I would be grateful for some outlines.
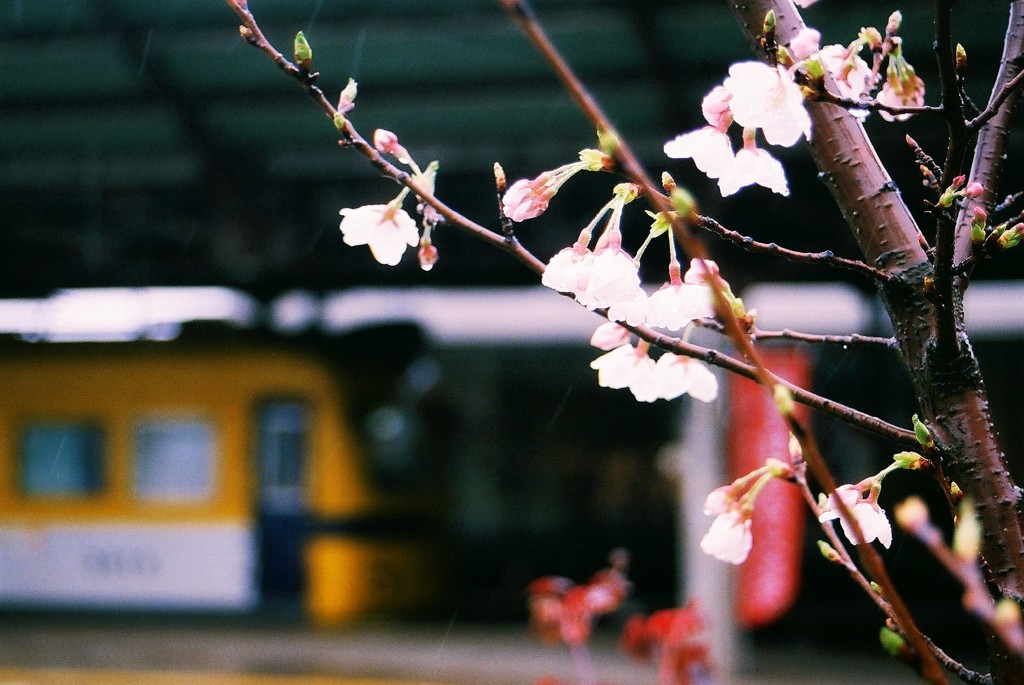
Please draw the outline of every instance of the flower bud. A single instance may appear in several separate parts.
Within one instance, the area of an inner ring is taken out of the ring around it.
[[[955,49],[955,67],[958,72],[962,72],[965,70],[967,63],[967,56],[965,48],[962,44],[958,43]]]
[[[841,563],[842,558],[836,550],[827,542],[823,540],[818,540],[817,545],[820,553],[826,560],[835,563]]]
[[[893,460],[900,468],[910,470],[922,470],[931,465],[930,461],[918,453],[911,451],[904,451],[894,455]]]
[[[697,205],[696,201],[692,195],[686,190],[679,186],[675,186],[671,192],[670,197],[673,207],[683,222],[689,225],[695,224],[698,218]]]
[[[978,244],[984,241],[986,237],[985,229],[987,224],[987,213],[983,207],[979,206],[972,207],[971,239],[972,243]]]
[[[964,495],[962,491],[956,482],[951,481],[949,488],[950,497],[954,504],[957,504],[963,499]]]
[[[340,132],[345,132],[347,125],[347,120],[345,116],[340,112],[336,112],[332,118],[335,128]]]
[[[671,193],[676,187],[676,183],[673,177],[667,172],[662,172],[661,178],[661,182],[662,186],[666,192]]]
[[[889,35],[895,34],[899,31],[903,18],[901,12],[895,10],[888,19],[886,29],[886,33]]]
[[[766,14],[763,22],[762,31],[763,35],[768,36],[774,34],[777,24],[777,19],[774,10],[769,10]]]
[[[1021,610],[1016,601],[1008,597],[1004,597],[997,602],[994,612],[993,623],[1000,628],[1000,634],[1010,648],[1019,653],[1024,651],[1024,626],[1022,622]]]
[[[890,656],[901,659],[906,658],[909,648],[904,638],[894,631],[887,627],[883,626],[879,632],[879,637],[880,643],[883,648]]]
[[[493,168],[496,186],[500,192],[504,192],[507,186],[507,179],[503,167],[497,162],[495,162]]]
[[[251,29],[243,25],[239,25],[239,33],[241,37],[245,40],[250,42],[254,39],[254,35]]]
[[[881,49],[882,45],[882,37],[879,31],[874,27],[861,28],[861,29],[857,37],[866,44],[872,51]]]
[[[787,479],[793,477],[793,468],[788,462],[773,458],[767,458],[765,464],[765,469],[770,475],[776,478]]]
[[[418,253],[418,257],[420,266],[423,271],[430,271],[439,259],[437,248],[432,245],[430,238],[425,236],[421,241]]]
[[[974,199],[981,197],[984,193],[984,188],[980,183],[973,181],[968,183],[962,192],[963,196],[967,198]]]
[[[597,131],[599,146],[604,153],[610,156],[614,156],[619,149],[620,143],[617,135],[613,130],[607,129],[602,129]]]
[[[785,417],[790,416],[794,410],[794,403],[791,391],[785,386],[781,384],[776,384],[773,389],[773,397],[779,412]]]
[[[311,70],[312,52],[311,47],[302,31],[298,31],[295,37],[293,45],[293,50],[294,60],[297,66],[302,70],[307,72]]]
[[[920,445],[927,448],[934,447],[935,443],[929,430],[919,419],[917,414],[912,415],[912,421],[916,438]]]
[[[356,97],[358,88],[356,81],[349,77],[346,87],[341,92],[337,109],[341,114],[346,114],[354,108],[354,101]]]
[[[1020,223],[1002,232],[997,238],[997,242],[1001,249],[1010,249],[1019,244],[1024,236],[1024,223]]]
[[[976,514],[974,506],[970,499],[964,499],[959,507],[956,526],[953,534],[952,547],[955,554],[963,560],[974,562],[980,554],[982,530]]]
[[[929,514],[927,506],[921,498],[916,496],[911,496],[894,506],[893,513],[894,517],[898,525],[902,528],[913,533],[921,529],[929,524]]]
[[[615,161],[597,149],[589,147],[586,149],[581,149],[580,154],[580,161],[587,165],[586,167],[587,171],[610,171],[615,168]]]

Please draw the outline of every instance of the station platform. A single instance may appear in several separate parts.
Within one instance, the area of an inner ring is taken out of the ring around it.
[[[576,682],[567,650],[538,643],[522,625],[464,625],[454,620],[448,623],[405,623],[369,621],[338,629],[318,630],[293,621],[113,617],[32,616],[0,616],[0,685],[357,685],[532,685],[545,676]],[[865,683],[907,684],[919,682],[908,669],[880,653],[822,653],[795,645],[787,648],[752,648],[745,651],[736,673],[720,682],[738,685],[861,685]],[[654,667],[635,663],[619,651],[614,632],[596,634],[591,649],[598,682],[610,685],[656,685]]]

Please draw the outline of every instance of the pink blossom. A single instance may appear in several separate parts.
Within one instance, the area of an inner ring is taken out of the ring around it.
[[[503,209],[506,216],[513,221],[518,222],[537,217],[547,209],[550,200],[556,192],[548,188],[542,180],[539,184],[537,179],[520,179],[508,188],[502,199]]]
[[[660,397],[669,400],[688,394],[692,397],[705,403],[713,401],[717,397],[718,391],[718,384],[716,376],[702,362],[683,356],[667,353],[657,359],[656,366],[660,376]]]
[[[383,129],[375,129],[373,137],[374,147],[383,154],[390,154],[404,164],[408,164],[410,160],[409,154],[405,147],[400,144],[397,135],[390,131]]]
[[[662,378],[655,361],[648,356],[646,350],[642,351],[638,346],[637,354],[642,356],[633,369],[628,386],[635,399],[640,402],[652,402],[664,398]]]
[[[804,8],[809,7],[817,2],[817,0],[795,0],[795,4],[800,7]]]
[[[825,70],[833,77],[839,96],[859,102],[872,88],[872,69],[860,56],[849,54],[849,48],[838,44],[824,46],[819,53],[822,64]],[[866,116],[867,112],[862,110],[853,112],[859,116]]]
[[[710,288],[704,285],[694,285],[681,282],[675,285],[667,284],[649,298],[649,305],[647,315],[647,323],[652,326],[664,328],[673,331],[681,329],[695,319],[713,317],[715,312]]]
[[[633,298],[629,300],[624,300],[614,303],[608,307],[607,315],[613,322],[625,322],[630,325],[641,325],[646,323],[649,306],[649,298],[639,286],[635,291]]]
[[[689,284],[708,284],[710,281],[710,275],[719,275],[720,273],[717,263],[709,259],[704,259],[692,258],[688,269],[683,276],[683,282]]]
[[[630,331],[617,323],[609,321],[599,326],[593,334],[590,340],[591,345],[600,349],[608,351],[629,343],[631,334]]]
[[[746,559],[752,546],[751,519],[736,506],[728,509],[719,514],[713,522],[708,532],[701,541],[700,545],[702,550],[709,555],[722,561],[736,565],[743,563]]]
[[[571,247],[565,248],[552,257],[546,267],[541,280],[542,284],[559,292],[575,294],[584,292],[587,286],[594,261],[594,256],[587,247],[577,244]]]
[[[729,106],[729,102],[732,96],[723,86],[717,85],[703,98],[701,106],[702,113],[709,125],[722,132],[726,132],[731,125],[733,120],[732,114]]]
[[[809,138],[811,133],[811,120],[805,108],[803,94],[795,82],[791,73],[780,67],[771,67],[761,62],[748,61],[732,64],[723,85],[731,95],[730,106],[735,122],[746,128],[760,128],[768,142],[775,145],[792,146],[803,136]]]
[[[589,309],[607,308],[617,304],[634,301],[639,293],[642,294],[637,266],[630,255],[613,243],[595,251],[589,278],[584,292],[575,291],[577,300]]]
[[[344,243],[351,246],[368,245],[375,259],[382,264],[394,266],[398,264],[407,246],[416,246],[419,240],[419,235],[416,223],[408,214],[395,203],[385,205],[366,205],[354,209],[346,208],[339,211],[343,218],[340,224]]]
[[[598,382],[600,386],[615,389],[629,388],[639,367],[649,364],[653,370],[654,362],[647,354],[646,350],[640,351],[629,344],[624,344],[599,357],[591,362],[590,367],[598,371]]]
[[[662,377],[655,361],[649,357],[647,344],[641,343],[635,348],[629,344],[625,344],[612,350],[592,361],[590,367],[598,371],[598,382],[600,386],[616,389],[628,388],[638,402],[651,402],[664,398]]]
[[[980,183],[973,181],[968,183],[962,192],[964,197],[972,199],[976,199],[980,197],[984,194],[984,188]]]
[[[876,539],[887,549],[892,543],[892,529],[884,511],[877,504],[877,492],[869,490],[867,497],[862,497],[863,485],[841,485],[829,495],[826,510],[818,517],[821,522],[839,519],[845,535],[852,543],[857,544],[858,540],[852,528],[841,517],[838,510],[837,498],[846,506],[856,520],[864,536],[864,542],[870,542]]]
[[[789,46],[790,52],[794,60],[798,61],[803,60],[818,52],[820,44],[820,40],[821,36],[820,32],[812,28],[805,27],[800,30],[795,38],[790,42]]]
[[[717,179],[731,166],[734,156],[732,144],[727,134],[713,126],[707,126],[678,136],[664,145],[664,152],[668,157],[680,159],[691,158],[696,166],[710,178]]]
[[[736,500],[736,489],[732,483],[715,489],[707,496],[703,510],[704,515],[718,515],[723,513],[733,506]]]
[[[737,153],[732,164],[720,177],[718,183],[721,194],[725,197],[733,194],[743,187],[754,184],[760,185],[784,196],[789,194],[788,184],[781,163],[766,151],[757,147],[751,140],[747,145]]]

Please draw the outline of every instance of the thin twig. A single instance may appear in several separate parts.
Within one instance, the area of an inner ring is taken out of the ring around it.
[[[813,264],[822,264],[852,271],[865,275],[880,283],[889,280],[884,272],[861,261],[839,257],[829,250],[817,253],[803,252],[782,247],[773,242],[769,243],[758,242],[751,237],[727,228],[712,218],[701,215],[698,219],[698,225],[719,237],[749,252],[773,254],[794,262]]]
[[[785,340],[816,344],[823,344],[847,346],[880,346],[895,350],[897,344],[895,338],[886,338],[856,334],[848,335],[833,335],[811,334],[786,329],[778,330],[768,330],[760,329],[755,326],[750,328],[750,336],[756,342],[775,340]],[[725,328],[720,322],[710,319],[697,319],[692,323],[698,327],[723,333]]]

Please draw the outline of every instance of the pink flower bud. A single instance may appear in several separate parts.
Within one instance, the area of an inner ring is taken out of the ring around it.
[[[381,153],[393,153],[398,144],[398,138],[396,134],[390,131],[383,129],[376,129],[373,136],[374,147]]]
[[[733,117],[729,105],[732,95],[720,84],[711,90],[702,101],[701,107],[703,115],[711,126],[723,132],[727,130],[732,123]]]
[[[980,197],[984,192],[984,188],[979,182],[969,182],[963,191],[964,198],[965,197],[973,199]]]
[[[422,241],[418,253],[420,266],[423,271],[430,271],[437,262],[439,257],[437,249],[428,241]]]
[[[609,351],[621,346],[629,343],[631,334],[630,331],[617,323],[612,322],[608,322],[599,326],[591,337],[590,344],[599,349]]]

